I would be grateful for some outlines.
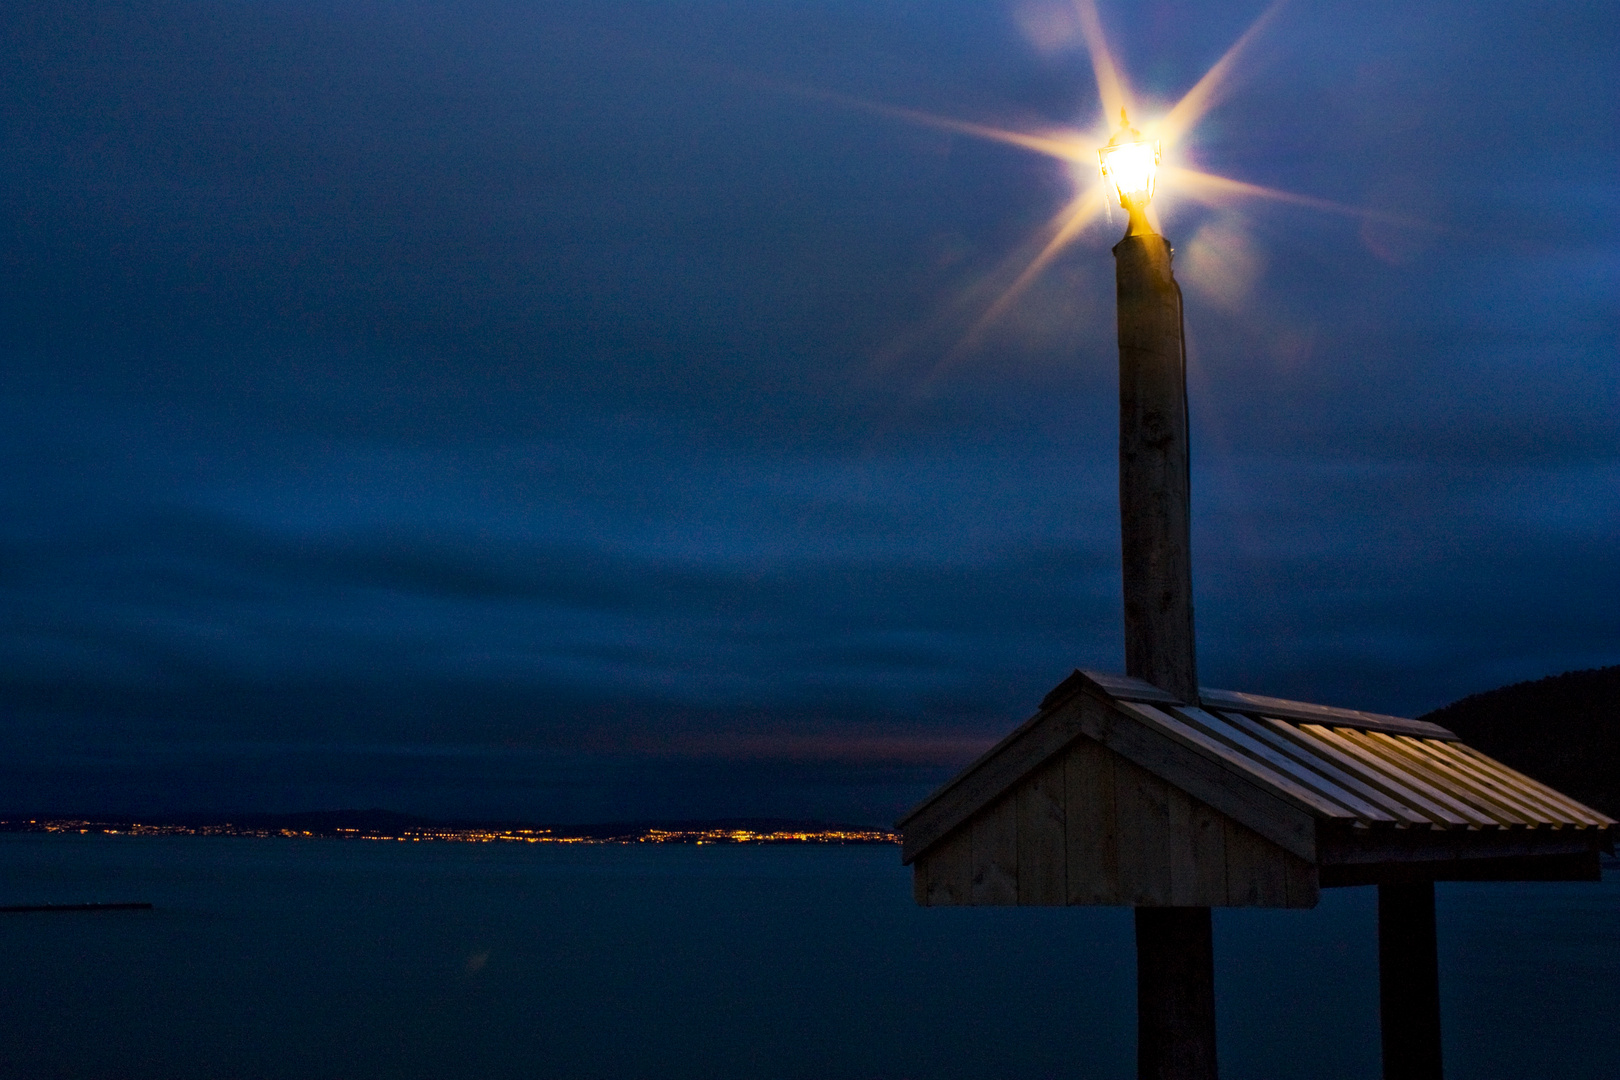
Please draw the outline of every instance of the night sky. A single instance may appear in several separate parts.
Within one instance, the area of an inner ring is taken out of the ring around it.
[[[1068,4],[943,1],[55,3],[0,7],[0,809],[158,812],[383,807],[426,814],[576,821],[762,814],[886,822],[1018,721],[1074,666],[1121,668],[1112,245],[1124,219],[1100,220],[977,338],[963,339],[1076,189],[1064,162],[848,105],[851,98],[1029,131],[1099,127],[1098,91]],[[1177,152],[1183,162],[1244,181],[1414,220],[1335,214],[1257,198],[1206,206],[1165,187],[1156,201],[1187,294],[1200,675],[1204,684],[1410,715],[1512,681],[1620,661],[1620,125],[1614,121],[1618,23],[1611,2],[1295,0],[1252,43],[1221,100]],[[1162,110],[1193,83],[1264,10],[1263,4],[1103,2],[1101,20],[1139,96]]]

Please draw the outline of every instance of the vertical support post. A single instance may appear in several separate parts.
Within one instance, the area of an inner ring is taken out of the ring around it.
[[[1443,1080],[1436,929],[1433,882],[1378,885],[1378,937],[1381,1032],[1384,1080]]]
[[[1206,907],[1135,908],[1137,956],[1138,1040],[1138,1080],[1215,1080],[1217,1073],[1211,910]]]
[[[1120,494],[1124,591],[1126,671],[1193,705],[1198,702],[1191,584],[1189,440],[1181,295],[1171,271],[1171,245],[1158,233],[1134,231],[1141,212],[1134,211],[1132,233],[1115,245],[1120,361]]]
[[[1120,478],[1126,671],[1192,704],[1198,703],[1191,583],[1189,443],[1181,296],[1171,271],[1171,245],[1150,227],[1140,207],[1128,206],[1132,222],[1127,236],[1115,246],[1120,362]],[[1205,908],[1137,908],[1135,913],[1138,985],[1138,1080],[1217,1080],[1211,911]]]

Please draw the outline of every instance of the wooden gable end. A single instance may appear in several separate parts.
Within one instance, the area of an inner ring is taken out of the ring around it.
[[[917,855],[913,864],[915,900],[925,906],[1013,905],[1250,906],[1310,908],[1319,900],[1318,872],[1313,865],[1089,737],[1081,735]]]

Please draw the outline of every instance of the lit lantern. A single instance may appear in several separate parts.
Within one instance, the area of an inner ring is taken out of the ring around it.
[[[1122,109],[1122,127],[1099,152],[1102,173],[1114,188],[1121,206],[1127,210],[1144,208],[1152,197],[1157,167],[1161,157],[1159,141],[1143,141],[1139,132],[1129,126]]]

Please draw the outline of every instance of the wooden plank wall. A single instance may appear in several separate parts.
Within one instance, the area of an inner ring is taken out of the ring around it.
[[[979,905],[1078,905],[1315,907],[1319,891],[1315,867],[1087,737],[1080,737],[922,854],[913,863],[916,902],[928,906]]]

